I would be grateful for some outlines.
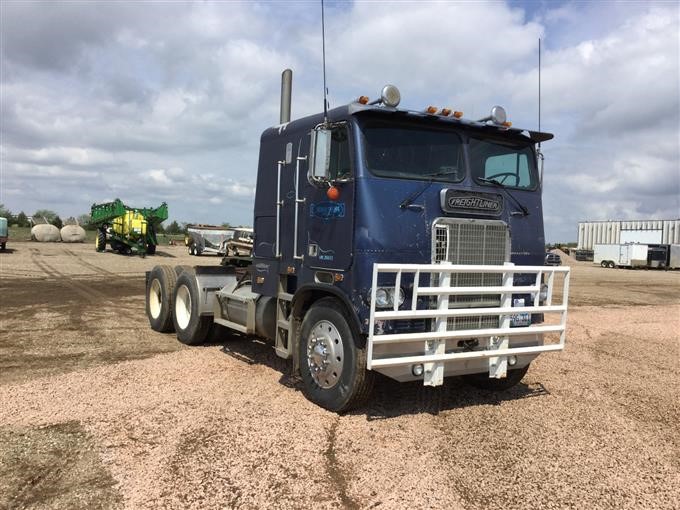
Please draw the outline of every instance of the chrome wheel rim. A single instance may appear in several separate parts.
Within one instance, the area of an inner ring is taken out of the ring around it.
[[[329,389],[335,386],[339,381],[342,374],[344,354],[342,337],[334,324],[326,320],[316,322],[307,338],[307,362],[312,377],[316,384],[322,388]]]
[[[154,319],[158,318],[161,312],[162,304],[161,286],[159,281],[155,278],[151,283],[149,290],[149,310],[150,314]]]
[[[175,299],[175,316],[177,321],[177,325],[182,329],[186,329],[189,324],[191,317],[191,296],[188,288],[186,285],[182,285],[177,289],[177,293]]]

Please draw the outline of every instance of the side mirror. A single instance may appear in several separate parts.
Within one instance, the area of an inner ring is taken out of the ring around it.
[[[330,175],[330,167],[331,141],[332,131],[324,127],[318,127],[311,132],[309,172],[310,180],[317,182],[328,182]]]

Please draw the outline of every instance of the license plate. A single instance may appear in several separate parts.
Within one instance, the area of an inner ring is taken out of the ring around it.
[[[518,313],[510,315],[511,321],[511,326],[528,326],[531,322],[531,318],[529,313]],[[525,307],[525,298],[517,298],[513,300],[513,307]]]

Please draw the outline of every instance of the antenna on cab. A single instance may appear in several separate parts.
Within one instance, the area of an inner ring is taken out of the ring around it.
[[[541,132],[541,37],[538,40],[538,131]],[[541,146],[541,142],[539,141],[538,145],[539,151]]]
[[[323,70],[323,76],[324,98],[324,124],[328,124],[328,106],[327,95],[328,91],[326,83],[326,68],[325,45],[325,30],[324,7],[324,0],[321,0],[321,9],[322,31],[322,48]]]

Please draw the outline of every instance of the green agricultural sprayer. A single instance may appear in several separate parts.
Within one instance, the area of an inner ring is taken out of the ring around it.
[[[168,210],[165,202],[157,208],[134,208],[126,206],[121,200],[117,199],[112,202],[91,205],[91,222],[97,226],[98,233],[95,242],[96,251],[105,251],[108,242],[113,250],[126,254],[137,253],[142,255],[155,253],[157,244],[156,231],[158,226],[168,218]]]

